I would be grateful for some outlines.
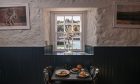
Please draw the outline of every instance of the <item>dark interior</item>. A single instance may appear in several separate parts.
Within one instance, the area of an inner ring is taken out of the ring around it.
[[[52,66],[62,66],[66,64],[72,64],[70,65],[78,64],[82,64],[88,67],[92,65],[97,66],[100,70],[98,84],[140,84],[135,82],[139,82],[140,63],[139,59],[140,57],[139,47],[115,47],[111,46],[113,47],[94,47],[94,55],[77,55],[66,56],[52,55],[44,55],[44,48],[42,47],[1,47],[0,50],[0,84],[44,84],[43,78],[43,74],[42,72],[44,67],[51,65]]]

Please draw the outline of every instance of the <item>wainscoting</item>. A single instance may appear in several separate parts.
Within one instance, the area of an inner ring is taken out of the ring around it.
[[[33,47],[35,48],[31,47],[8,47],[10,48],[6,47],[7,48],[3,47],[5,48],[0,48],[0,65],[1,73],[2,73],[0,78],[1,78],[0,82],[1,82],[0,84],[43,84],[42,81],[41,69],[41,65],[40,61],[43,56],[43,48],[41,47]]]
[[[139,82],[139,75],[137,74],[140,74],[140,47],[95,47],[94,50],[95,48],[94,54],[95,52],[94,56],[93,61],[94,59],[93,64],[94,64],[100,68],[101,72],[99,84],[140,84],[135,82]]]
[[[135,84],[135,82],[139,82],[140,64],[140,47],[94,47],[94,55],[80,56],[62,56],[48,55],[44,55],[44,48],[42,47],[1,47],[0,50],[0,84],[44,84],[43,81],[43,73],[42,75],[43,68],[49,65],[54,66],[61,66],[67,64],[75,65],[76,64],[83,64],[86,66],[94,65],[100,68],[100,72],[98,84]]]

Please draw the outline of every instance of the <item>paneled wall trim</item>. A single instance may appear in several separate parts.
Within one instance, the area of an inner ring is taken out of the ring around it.
[[[140,84],[135,82],[139,82],[140,67],[140,63],[139,58],[140,54],[139,49],[140,51],[140,47],[115,47],[111,46],[113,47],[94,47],[94,55],[80,56],[82,55],[76,56],[64,56],[58,55],[60,56],[52,55],[44,55],[44,47],[0,47],[0,84],[44,84],[43,79],[43,74],[42,72],[44,67],[45,67],[49,65],[56,67],[54,66],[61,66],[65,64],[69,64],[73,65],[78,64],[85,64],[83,65],[88,66],[92,65],[97,66],[100,70],[99,80],[98,80],[97,84]]]

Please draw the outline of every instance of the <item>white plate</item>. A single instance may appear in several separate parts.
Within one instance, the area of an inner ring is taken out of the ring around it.
[[[65,76],[70,74],[70,71],[65,69],[58,69],[60,70],[56,70],[55,73],[56,75],[61,76]],[[68,74],[62,75],[59,74],[63,71],[64,71]]]
[[[87,71],[85,75],[86,76],[80,76],[80,74],[78,74],[78,77],[81,78],[85,78],[89,77],[89,73]]]

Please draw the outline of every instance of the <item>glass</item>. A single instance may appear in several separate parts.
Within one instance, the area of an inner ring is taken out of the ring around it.
[[[80,16],[73,16],[73,23],[76,24],[80,24]]]
[[[64,49],[64,42],[58,41],[57,42],[57,49]]]
[[[80,38],[73,38],[73,49],[81,49],[81,45]]]
[[[65,22],[66,24],[69,23],[67,24],[72,23],[72,16],[65,16]]]
[[[74,33],[74,36],[72,37],[76,38],[80,38],[80,33]]]
[[[71,40],[67,41],[65,43],[65,48],[68,49],[68,48],[73,49],[73,41]]]
[[[80,32],[80,25],[73,25],[73,31],[78,32]]]
[[[57,40],[60,41],[64,41],[64,33],[57,33]]]
[[[62,25],[57,25],[57,32],[64,32],[64,26]]]
[[[56,16],[56,18],[57,22],[56,20],[56,27],[55,25],[56,29],[57,36],[56,39],[56,48],[59,49],[65,49],[63,50],[71,49],[69,50],[74,49],[79,49],[83,48],[81,46],[81,30],[82,32],[81,27],[81,16],[79,15],[60,15]]]
[[[58,25],[63,24],[64,24],[64,16],[57,16],[57,23]]]
[[[70,25],[65,25],[65,31],[70,33],[72,30],[72,26]]]

